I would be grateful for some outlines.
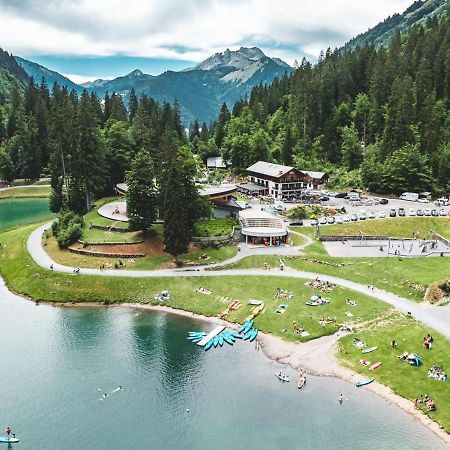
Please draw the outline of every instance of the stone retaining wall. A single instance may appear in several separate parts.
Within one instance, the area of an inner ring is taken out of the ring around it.
[[[236,231],[236,227],[233,227],[232,232],[226,235],[217,236],[203,237],[197,237],[193,236],[192,239],[193,242],[204,243],[218,242],[222,242],[233,239]]]
[[[340,236],[336,235],[321,235],[319,238],[320,241],[332,241],[353,240],[361,240],[361,236],[359,235],[345,235]],[[363,238],[365,240],[377,240],[402,239],[400,238],[391,238],[384,236],[368,236],[364,235]]]
[[[129,232],[128,228],[122,228],[111,226],[102,225],[94,224],[93,223],[89,225],[92,228],[101,230],[105,231],[124,232]]]
[[[125,245],[136,244],[140,244],[144,243],[144,240],[140,240],[131,242],[127,242],[123,241],[119,242],[90,242],[78,240],[77,242],[83,245]]]
[[[121,258],[139,258],[144,257],[147,255],[145,254],[140,253],[132,254],[119,254],[107,253],[91,251],[83,249],[78,249],[69,247],[68,250],[72,253],[78,254],[80,255],[91,256],[104,257],[120,259]]]

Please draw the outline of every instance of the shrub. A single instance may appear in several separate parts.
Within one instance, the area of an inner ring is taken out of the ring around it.
[[[84,222],[82,217],[70,211],[62,211],[52,225],[52,231],[57,241],[60,248],[66,248],[70,245],[77,241],[81,237],[83,229]]]

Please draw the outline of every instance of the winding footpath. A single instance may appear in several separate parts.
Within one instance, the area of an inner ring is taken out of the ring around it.
[[[80,269],[80,273],[88,275],[99,276],[130,277],[138,278],[147,277],[198,277],[249,276],[266,277],[271,276],[304,279],[314,279],[318,277],[322,280],[331,282],[342,287],[358,292],[390,304],[405,314],[409,312],[418,320],[450,339],[450,305],[438,307],[423,303],[417,303],[388,292],[375,288],[373,290],[364,285],[340,278],[311,272],[298,271],[287,268],[283,270],[243,269],[210,270],[232,264],[248,256],[255,255],[276,255],[281,256],[299,254],[298,248],[292,247],[278,248],[274,247],[254,250],[243,249],[234,257],[224,262],[192,268],[153,270],[123,270],[107,269],[103,270],[86,268]],[[27,242],[27,248],[33,260],[40,266],[48,270],[52,264],[54,271],[73,274],[74,268],[60,264],[52,260],[42,246],[42,234],[51,227],[51,222],[38,228],[31,233]]]

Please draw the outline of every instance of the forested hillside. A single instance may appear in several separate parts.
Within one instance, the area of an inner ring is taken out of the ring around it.
[[[397,31],[404,32],[413,26],[425,22],[432,17],[445,15],[450,5],[449,0],[417,0],[401,14],[395,14],[389,17],[385,20],[374,27],[350,40],[342,49],[347,50],[355,49],[358,46],[362,46],[368,44],[372,44],[378,47],[382,45],[388,45],[391,38]]]
[[[24,85],[28,82],[29,78],[25,71],[19,66],[13,56],[8,53],[0,48],[0,105],[3,105],[10,96],[13,88],[14,83],[18,81],[19,83]],[[0,126],[1,129],[1,123]]]
[[[326,51],[315,66],[304,60],[294,74],[273,83],[270,87],[261,86],[254,88],[249,99],[237,102],[231,114],[224,105],[215,129],[214,138],[197,145],[203,158],[219,150],[238,170],[243,169],[259,159],[272,160],[310,170],[318,169],[330,171],[334,176],[334,182],[341,185],[363,186],[375,192],[396,193],[409,190],[432,190],[439,193],[450,191],[450,21],[448,17],[439,19],[435,17],[403,34],[395,33],[388,47],[363,46],[352,51]]]

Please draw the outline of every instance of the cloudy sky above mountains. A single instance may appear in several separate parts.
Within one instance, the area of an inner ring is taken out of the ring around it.
[[[242,46],[259,46],[267,55],[281,58],[290,64],[304,56],[312,60],[318,56],[320,50],[341,45],[355,35],[365,31],[393,13],[401,12],[412,4],[410,0],[158,0],[52,0],[0,0],[0,47],[68,75],[77,83],[95,78],[110,78],[124,74],[137,67],[147,73],[157,74],[165,70],[179,70],[227,48],[236,49]]]

